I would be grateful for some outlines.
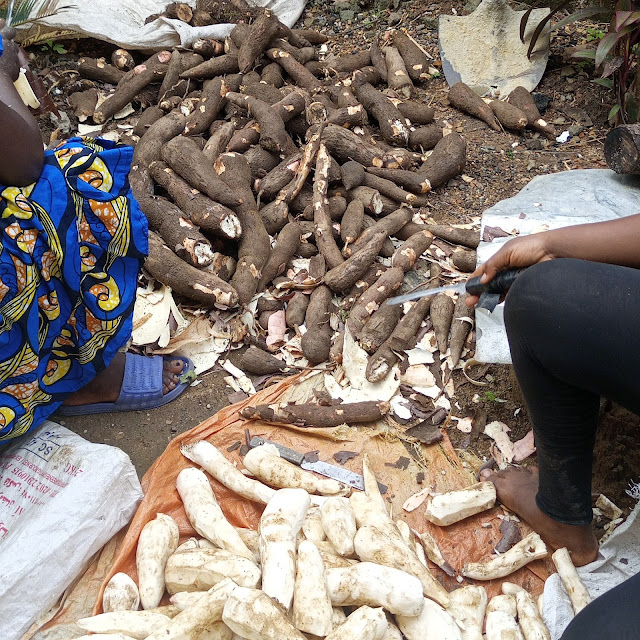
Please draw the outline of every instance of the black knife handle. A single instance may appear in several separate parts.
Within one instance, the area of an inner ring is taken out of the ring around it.
[[[480,283],[481,276],[469,279],[465,286],[467,293],[474,295],[479,295],[486,292],[490,293],[501,294],[506,293],[517,277],[524,269],[520,268],[516,269],[510,269],[498,272],[494,278],[488,283]]]

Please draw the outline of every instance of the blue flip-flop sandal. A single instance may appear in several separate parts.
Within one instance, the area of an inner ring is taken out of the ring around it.
[[[116,402],[101,403],[73,406],[61,405],[55,412],[60,415],[69,416],[153,409],[167,404],[175,399],[185,391],[189,384],[183,381],[174,389],[164,395],[163,391],[163,372],[164,358],[160,356],[143,356],[131,353],[126,353],[124,374],[120,394]],[[180,376],[193,370],[193,365],[188,358],[174,356],[185,363]]]

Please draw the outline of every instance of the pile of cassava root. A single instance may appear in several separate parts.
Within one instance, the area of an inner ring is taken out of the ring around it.
[[[177,474],[177,489],[191,524],[202,539],[192,538],[179,546],[179,528],[172,518],[162,513],[145,525],[139,537],[136,556],[138,585],[125,573],[116,573],[105,587],[102,603],[104,613],[77,621],[79,628],[97,634],[120,634],[119,639],[178,640],[301,640],[317,638],[337,640],[482,640],[485,626],[487,640],[550,638],[532,596],[516,584],[503,583],[503,594],[489,600],[483,585],[466,585],[448,593],[430,571],[426,558],[452,572],[431,536],[415,532],[402,520],[393,523],[366,454],[362,457],[365,492],[354,491],[334,480],[319,477],[282,459],[274,445],[266,444],[249,450],[243,460],[250,477],[239,470],[210,442],[201,441],[182,446],[182,454],[201,468],[189,467]],[[444,526],[489,508],[495,503],[495,488],[487,481],[460,491],[432,496],[426,510],[427,518]],[[546,547],[536,534],[531,534],[508,551],[484,563],[467,563],[461,575],[485,581],[504,577],[534,559],[547,556]],[[235,527],[224,517],[205,472],[246,500],[265,505],[257,531]],[[589,599],[564,549],[553,555],[577,612]],[[113,639],[114,635],[90,635],[83,640]],[[160,606],[166,590],[172,604]]]
[[[340,312],[354,338],[373,356],[366,374],[371,382],[385,378],[430,310],[441,350],[445,353],[453,315],[470,316],[462,301],[455,310],[450,296],[423,300],[403,316],[403,309],[383,304],[390,295],[414,288],[426,279],[411,272],[436,235],[449,250],[453,275],[474,270],[479,233],[471,230],[423,223],[417,210],[426,204],[429,192],[459,174],[465,165],[466,145],[463,137],[435,122],[433,108],[415,98],[415,85],[429,79],[429,63],[425,54],[404,31],[394,31],[388,47],[372,43],[370,50],[318,59],[325,36],[309,30],[290,30],[265,9],[249,24],[239,23],[224,43],[196,40],[191,51],[162,51],[136,67],[127,51],[117,50],[110,65],[100,59],[81,58],[78,71],[83,78],[117,84],[114,92],[96,106],[96,89],[70,96],[77,113],[91,114],[95,123],[105,123],[131,102],[149,105],[134,127],[135,154],[130,179],[133,191],[150,223],[150,253],[145,268],[153,278],[204,307],[246,307],[257,293],[265,292],[258,304],[259,325],[266,330],[270,314],[286,308],[286,324],[292,331],[305,324],[302,351],[310,365],[340,359],[342,337],[335,339],[327,321],[337,296],[342,296]],[[530,94],[514,91],[513,104],[488,105],[461,83],[450,90],[450,102],[497,127],[496,117],[507,126],[543,127]],[[268,357],[264,338],[257,340],[252,373],[272,373],[282,369],[282,361]],[[459,359],[472,322],[454,322],[450,346],[454,366]],[[429,285],[436,287],[440,272],[435,264]],[[295,280],[287,276],[293,261],[298,265]]]

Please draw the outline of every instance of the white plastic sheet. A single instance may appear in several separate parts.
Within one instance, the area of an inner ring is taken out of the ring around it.
[[[69,8],[60,10],[54,15],[37,22],[43,28],[50,27],[106,41],[128,49],[158,50],[180,46],[189,47],[195,39],[203,37],[222,38],[229,34],[234,24],[221,24],[202,27],[193,27],[178,20],[159,18],[145,25],[145,21],[149,16],[163,12],[170,0],[60,0],[60,6]],[[305,6],[305,0],[249,0],[252,4],[269,8],[287,26],[292,27],[300,16]],[[195,8],[195,0],[185,0],[189,4]],[[33,13],[37,13],[37,5]]]
[[[43,612],[47,611],[82,571],[93,555],[130,521],[143,494],[134,468],[128,456],[118,448],[91,443],[61,426],[48,420],[30,435],[21,439],[0,454],[0,625],[2,640],[17,640]]]

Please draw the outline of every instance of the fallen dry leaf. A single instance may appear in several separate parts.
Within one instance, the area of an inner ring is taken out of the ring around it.
[[[513,443],[512,443],[507,434],[509,427],[505,424],[499,421],[493,421],[485,426],[484,431],[485,434],[494,440],[504,462],[509,463],[513,461],[514,457]]]
[[[428,487],[412,495],[407,499],[403,505],[403,510],[409,512],[413,511],[423,504],[423,503],[429,495],[431,491]]]

